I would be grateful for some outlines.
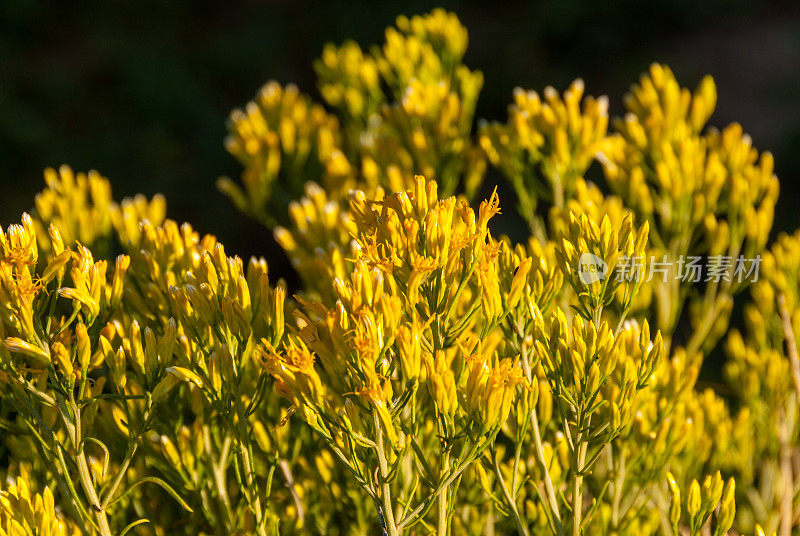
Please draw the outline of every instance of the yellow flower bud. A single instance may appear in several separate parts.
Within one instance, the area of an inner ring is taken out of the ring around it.
[[[130,258],[126,255],[121,255],[117,257],[113,279],[110,300],[112,307],[116,307],[122,300],[124,288],[124,283],[126,274],[130,265]]]
[[[35,363],[41,366],[45,366],[50,364],[51,360],[49,352],[16,337],[7,337],[4,342],[6,348],[11,352],[21,353],[33,359]]]
[[[126,359],[124,349],[120,346],[116,352],[114,352],[106,340],[107,349],[106,358],[106,362],[110,369],[112,378],[118,390],[123,391],[127,383],[126,368]],[[104,339],[101,336],[101,343]]]
[[[735,501],[735,483],[732,477],[726,484],[723,492],[718,515],[715,536],[720,536],[727,535],[733,524],[736,510]]]
[[[64,377],[68,379],[68,381],[74,381],[74,375],[73,377],[74,370],[70,353],[60,342],[55,342],[52,346],[52,352],[54,361],[57,366]]]
[[[54,257],[60,256],[64,251],[64,243],[61,234],[55,225],[51,223],[48,228],[48,232],[51,240],[51,246],[53,253]]]
[[[666,474],[671,496],[669,510],[669,516],[673,529],[677,528],[680,521],[681,513],[681,499],[680,490],[674,477],[670,471]]]
[[[528,257],[522,260],[516,270],[512,283],[507,302],[507,309],[514,309],[522,296],[525,287],[532,263],[532,258]]]
[[[62,251],[60,254],[52,258],[45,269],[41,277],[41,282],[45,284],[49,283],[54,278],[63,276],[65,265],[69,262],[72,257],[72,251]]]
[[[438,352],[435,357],[428,355],[426,357],[427,387],[430,395],[439,411],[448,418],[452,418],[457,408],[455,380],[452,370],[447,366],[443,352]]]
[[[189,382],[194,384],[198,387],[202,389],[203,385],[202,379],[195,373],[188,369],[184,367],[174,366],[167,368],[167,373],[176,377],[180,380]]]
[[[180,455],[175,445],[170,438],[161,434],[160,439],[161,449],[164,455],[171,464],[173,468],[178,469],[181,467],[181,462]]]
[[[138,373],[143,374],[149,369],[146,366],[144,351],[142,346],[140,326],[136,320],[133,320],[129,329],[128,340],[130,344],[130,357]]]
[[[164,400],[171,390],[181,382],[182,378],[174,374],[166,374],[156,385],[153,389],[151,396],[153,402],[158,403]]]
[[[90,365],[91,357],[91,352],[90,343],[86,327],[83,323],[78,323],[75,330],[76,331],[77,347],[77,358],[81,368],[82,374],[85,374]]]
[[[720,500],[722,495],[724,483],[722,479],[719,470],[712,476],[707,476],[703,484],[703,494],[707,502],[715,506]]]
[[[693,479],[690,485],[687,497],[686,508],[688,514],[691,518],[695,518],[700,511],[702,498],[701,497],[701,491],[700,486],[697,480]]]
[[[403,377],[408,381],[414,381],[419,377],[422,359],[421,334],[421,327],[417,319],[410,325],[402,325],[398,330],[396,338],[398,342],[399,350],[399,356]]]

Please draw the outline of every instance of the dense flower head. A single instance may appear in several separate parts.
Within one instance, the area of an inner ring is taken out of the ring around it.
[[[556,259],[555,246],[554,242],[541,243],[533,236],[526,245],[521,244],[511,247],[510,242],[506,242],[501,246],[498,261],[498,273],[501,289],[508,289],[508,294],[502,297],[509,308],[521,307],[526,309],[534,305],[540,311],[547,311],[556,298],[562,292],[563,274]]]
[[[521,249],[512,254],[508,243],[491,239],[487,223],[499,210],[496,192],[476,211],[454,197],[440,199],[436,182],[417,177],[413,188],[393,194],[353,192],[348,217],[352,221],[354,246],[345,277],[335,277],[330,284],[334,301],[302,298],[295,314],[296,327],[282,350],[263,342],[259,349],[261,365],[276,379],[278,392],[291,401],[305,421],[321,433],[334,448],[348,448],[342,456],[354,472],[387,456],[386,461],[414,457],[434,448],[432,432],[438,428],[441,440],[462,443],[465,457],[452,470],[463,470],[482,451],[507,420],[520,389],[529,386],[515,357],[499,357],[509,350],[499,347],[495,328],[527,292],[532,260]],[[498,277],[502,251],[503,263],[512,273]],[[494,343],[477,342],[487,335]],[[433,501],[422,494],[417,501]],[[371,491],[371,483],[360,483]]]
[[[471,71],[460,63],[467,45],[466,31],[455,16],[440,9],[428,15],[397,19],[396,27],[387,28],[384,45],[365,52],[355,42],[326,46],[315,65],[321,96],[336,114],[331,114],[293,86],[269,82],[245,109],[232,112],[226,148],[244,165],[241,188],[225,177],[218,184],[240,209],[270,225],[287,223],[286,210],[302,193],[308,179],[320,183],[332,202],[343,203],[350,188],[357,187],[370,193],[379,186],[398,192],[412,186],[417,172],[437,179],[448,196],[462,189],[471,197],[480,185],[486,167],[483,155],[470,138],[476,101],[483,82],[481,72]]]
[[[304,198],[289,204],[289,214],[290,224],[286,227],[277,227],[274,231],[275,239],[288,255],[292,265],[303,281],[305,293],[314,293],[330,300],[331,281],[336,278],[346,278],[350,268],[346,260],[356,255],[352,235],[355,231],[355,226],[346,207],[330,198],[320,186],[313,182],[306,183]],[[375,195],[380,195],[380,189]]]
[[[567,200],[563,207],[552,206],[550,210],[549,219],[553,234],[557,236],[568,232],[570,221],[570,213],[578,215],[584,212],[591,221],[602,222],[604,217],[608,217],[612,227],[616,229],[621,228],[623,222],[631,213],[621,198],[615,195],[604,195],[601,189],[596,184],[579,177],[575,182],[573,196]]]
[[[483,82],[482,73],[470,70],[461,63],[467,42],[466,31],[456,18],[442,10],[435,10],[431,14],[409,18],[398,17],[395,28],[387,28],[383,47],[374,54],[374,60],[384,82],[390,89],[390,94],[361,136],[359,141],[363,148],[362,172],[367,183],[385,185],[396,192],[414,184],[413,174],[418,173],[437,180],[447,196],[454,193],[461,182],[468,194],[474,193],[483,176],[485,165],[477,147],[473,146],[470,135],[477,97]]]
[[[580,400],[594,398],[601,386],[601,382],[612,374],[621,358],[619,349],[608,325],[603,323],[599,330],[590,322],[584,320],[579,316],[575,316],[571,328],[560,310],[552,318],[549,328],[536,343],[536,353],[551,381],[563,385],[562,394],[571,405],[579,406]],[[619,400],[613,401],[615,418],[614,429],[623,425],[621,409],[625,410],[623,415],[628,415],[633,393],[629,390],[632,381],[635,388],[636,379],[631,370],[625,370]]]
[[[22,270],[22,266],[35,265],[38,259],[38,245],[36,241],[36,234],[35,227],[32,220],[28,214],[24,214],[22,218],[21,224],[12,224],[4,233],[0,227],[0,248],[2,251],[2,261]]]
[[[266,340],[261,350],[260,359],[266,371],[274,376],[277,382],[276,390],[291,400],[295,406],[302,408],[310,402],[317,401],[323,392],[323,387],[319,376],[314,367],[314,357],[302,341],[292,339],[287,344],[282,355],[278,356],[270,343]]]
[[[724,370],[727,379],[742,405],[737,418],[742,424],[743,446],[738,449],[731,465],[737,472],[737,478],[744,483],[752,482],[757,472],[772,469],[786,448],[786,427],[792,426],[791,410],[798,398],[798,347],[795,335],[800,327],[800,315],[797,310],[798,296],[798,275],[800,271],[800,241],[798,233],[792,235],[782,234],[764,255],[761,278],[749,288],[752,301],[745,306],[745,324],[743,330],[733,329],[729,332],[725,346],[728,357]],[[781,485],[775,482],[772,487],[765,487],[760,494],[767,496],[776,493],[774,486]],[[755,430],[776,429],[778,434],[760,434]]]
[[[22,536],[28,534],[35,534],[39,536],[76,536],[80,534],[78,527],[64,517],[55,505],[54,495],[49,488],[45,488],[44,493],[33,493],[24,477],[19,477],[15,480],[10,482],[0,493],[0,536]]]
[[[198,272],[187,272],[183,281],[170,287],[170,295],[175,300],[174,307],[187,327],[201,333],[217,325],[224,325],[229,332],[225,335],[218,333],[213,335],[230,344],[233,339],[245,345],[253,331],[269,328],[275,333],[255,332],[256,337],[268,337],[276,342],[280,338],[283,328],[281,321],[285,288],[281,286],[274,290],[270,288],[266,262],[262,259],[252,259],[246,270],[241,259],[237,257],[226,257],[223,245],[218,243],[211,252],[204,252]],[[273,319],[278,322],[274,326],[270,325]]]
[[[56,246],[48,235],[51,224],[58,230],[62,243],[68,246],[80,244],[92,250],[95,254],[106,255],[111,252],[114,238],[124,247],[131,243],[135,245],[138,241],[140,221],[145,220],[157,225],[164,220],[166,213],[166,201],[159,193],[149,200],[141,194],[131,198],[126,198],[118,203],[113,199],[110,181],[95,170],[86,173],[80,172],[76,173],[66,164],[57,169],[49,168],[44,171],[46,188],[36,196],[32,221],[43,253],[49,255],[57,255]]]
[[[21,225],[11,225],[6,233],[0,230],[0,243],[3,253],[0,263],[0,295],[1,305],[8,313],[3,320],[21,339],[14,338],[13,346],[30,355],[50,359],[46,341],[42,340],[40,327],[34,313],[43,299],[50,299],[49,292],[43,292],[45,286],[57,279],[56,294],[71,303],[76,315],[80,311],[90,324],[99,317],[106,317],[121,303],[123,290],[122,284],[129,262],[128,256],[120,256],[117,260],[113,278],[107,278],[107,260],[95,261],[90,250],[79,245],[74,250],[64,249],[42,266],[37,266],[39,257],[36,233],[30,217],[25,213]],[[59,249],[64,248],[59,232],[52,226],[50,234]]]
[[[800,303],[800,233],[796,232],[791,235],[784,233],[778,236],[774,244],[763,254],[762,269],[763,281],[753,285],[752,290],[759,311],[768,312],[773,311],[777,303],[769,301],[777,300],[779,295],[783,295],[786,302],[786,307],[794,316]]]
[[[471,354],[465,357],[467,368],[467,381],[464,395],[465,399],[463,404],[466,411],[475,414],[483,426],[488,429],[501,425],[507,420],[512,405],[516,398],[516,386],[526,384],[522,371],[511,358],[498,359],[497,355],[487,355],[483,352],[482,343],[478,341],[471,341],[477,345]],[[532,388],[534,393],[538,392],[538,384],[533,384]],[[535,393],[532,402],[536,402]]]
[[[532,223],[538,200],[542,199],[560,208],[573,196],[577,184],[595,158],[604,158],[610,142],[606,135],[609,120],[607,98],[583,97],[585,88],[583,80],[578,79],[561,95],[551,86],[544,89],[544,99],[536,92],[515,88],[514,103],[509,107],[507,124],[483,124],[480,136],[481,145],[492,163],[500,168],[514,186],[521,203],[522,214]]]
[[[442,62],[445,70],[452,69],[460,62],[467,48],[468,37],[466,28],[462,25],[455,14],[447,12],[440,8],[432,10],[429,14],[409,17],[400,15],[397,19],[396,24],[398,31],[409,37],[414,37],[423,42],[429,43]]]
[[[395,191],[407,188],[413,181],[413,175],[402,170],[410,170],[437,179],[445,192],[453,193],[462,180],[468,192],[473,193],[479,184],[486,167],[479,150],[471,146],[470,131],[478,92],[482,82],[481,76],[465,70],[457,72],[454,82],[444,81],[426,85],[417,78],[409,81],[397,103],[383,106],[380,119],[363,136],[364,155],[362,167],[364,178],[369,184],[383,184]]]
[[[701,485],[695,478],[689,484],[683,501],[680,488],[675,478],[671,473],[667,474],[668,487],[671,495],[670,499],[669,518],[673,528],[677,529],[682,519],[686,520],[690,534],[698,534],[707,521],[714,515],[717,534],[725,534],[732,527],[735,510],[735,484],[732,478],[725,483],[719,471],[714,474],[706,476]]]
[[[353,215],[357,229],[356,240],[359,246],[359,256],[392,278],[408,298],[410,306],[423,305],[428,315],[444,311],[456,304],[458,290],[476,269],[478,274],[494,268],[497,246],[487,243],[489,237],[487,223],[499,210],[496,192],[489,200],[482,202],[478,216],[465,202],[452,197],[440,201],[437,194],[437,183],[418,176],[413,189],[388,196],[378,201],[369,201],[361,194],[356,194],[351,201]],[[422,288],[435,290],[422,305],[420,292]]]
[[[646,263],[645,256],[649,230],[647,221],[637,229],[633,224],[631,216],[626,216],[618,228],[612,227],[610,218],[605,214],[599,225],[587,215],[570,213],[569,227],[558,242],[556,252],[562,270],[578,298],[580,310],[585,317],[590,318],[593,312],[612,302],[615,292],[622,287],[620,305],[622,311],[627,311],[644,278],[641,274]]]
[[[109,207],[113,202],[110,183],[96,171],[75,173],[69,166],[63,165],[57,170],[48,167],[44,173],[47,188],[36,197],[36,220],[52,223],[59,229],[66,244],[73,245],[78,242],[88,246],[107,237],[113,229]],[[42,248],[46,250],[49,246],[46,235],[47,226],[39,223],[38,227]]]
[[[319,104],[315,104],[294,85],[284,87],[273,81],[263,87],[254,101],[248,104],[244,110],[233,111],[230,120],[230,134],[226,143],[227,148],[245,167],[242,177],[243,190],[229,179],[220,180],[220,187],[228,194],[240,209],[265,222],[285,221],[281,208],[300,194],[305,180],[301,177],[316,177],[331,191],[346,189],[351,167],[340,148],[341,136],[337,119],[326,112]]]
[[[313,64],[319,81],[319,88],[323,98],[330,106],[341,110],[349,120],[354,122],[353,129],[364,129],[373,115],[377,114],[386,97],[380,85],[381,81],[377,62],[370,53],[365,53],[355,41],[345,41],[340,47],[329,43],[324,48],[321,57]]]
[[[733,124],[721,132],[711,129],[704,135],[703,130],[716,104],[716,88],[711,77],[704,78],[693,95],[686,89],[680,87],[670,69],[655,63],[626,98],[627,116],[614,124],[620,138],[604,167],[611,186],[641,218],[651,219],[660,244],[667,248],[673,238],[701,226],[711,236],[700,244],[715,255],[728,250],[727,240],[738,247],[746,237],[755,244],[745,248],[749,252],[759,251],[765,243],[764,229],[770,228],[778,189],[777,181],[772,172],[772,159],[768,152],[760,157],[739,125]]]

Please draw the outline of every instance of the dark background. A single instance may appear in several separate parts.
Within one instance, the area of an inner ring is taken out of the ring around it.
[[[791,230],[800,225],[800,10],[790,2],[665,0],[608,2],[572,0],[552,0],[531,4],[516,2],[410,2],[403,6],[337,1],[322,5],[294,0],[260,3],[88,1],[79,6],[10,0],[0,5],[0,224],[16,221],[43,185],[42,168],[67,163],[77,170],[96,169],[111,179],[116,199],[138,192],[167,195],[170,218],[192,222],[199,231],[216,233],[231,253],[266,255],[276,274],[294,280],[269,232],[236,212],[214,184],[219,175],[239,176],[239,164],[224,151],[225,121],[230,110],[247,102],[265,81],[296,82],[301,89],[317,96],[311,64],[326,42],[355,38],[363,47],[382,42],[384,29],[399,14],[420,14],[439,4],[456,12],[469,30],[470,42],[465,63],[484,72],[485,82],[476,117],[504,120],[514,86],[540,90],[548,83],[563,90],[575,76],[584,78],[589,94],[609,94],[614,115],[620,113],[623,93],[654,60],[670,64],[682,85],[693,88],[704,73],[715,75],[720,100],[711,124],[722,126],[738,120],[760,150],[773,150],[782,188],[775,230]],[[504,194],[503,206],[511,209],[514,201]],[[502,180],[492,173],[486,181],[491,185]]]

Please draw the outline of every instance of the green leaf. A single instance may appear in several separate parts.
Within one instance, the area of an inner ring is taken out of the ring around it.
[[[133,491],[138,486],[145,483],[152,483],[158,485],[174,498],[183,508],[189,512],[193,512],[192,508],[184,501],[172,487],[160,478],[150,476],[152,477],[143,477],[137,481],[121,495],[109,503],[109,507],[114,504]]]
[[[140,519],[138,520],[133,522],[127,525],[121,532],[119,536],[125,536],[129,531],[137,526],[145,523],[149,523],[149,519]]]

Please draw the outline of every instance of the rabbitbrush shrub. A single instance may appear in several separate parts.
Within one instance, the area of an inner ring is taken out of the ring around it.
[[[706,76],[693,93],[681,87],[667,66],[652,65],[625,97],[626,114],[609,123],[607,98],[586,96],[580,79],[563,92],[516,90],[504,123],[477,122],[473,116],[483,76],[461,64],[468,35],[455,16],[438,9],[429,15],[398,19],[381,46],[365,50],[353,42],[327,46],[315,64],[322,104],[291,86],[269,82],[246,107],[231,114],[227,147],[244,168],[240,181],[221,178],[220,187],[242,211],[273,229],[304,285],[295,297],[271,277],[265,259],[241,261],[213,237],[168,219],[162,197],[113,200],[109,182],[98,174],[48,169],[33,211],[0,233],[0,418],[5,485],[0,495],[0,534],[12,536],[257,534],[404,535],[644,535],[795,534],[800,512],[800,365],[796,335],[800,327],[800,232],[768,243],[779,188],[770,153],[759,153],[737,123],[720,130],[706,127],[717,101],[714,81]],[[513,189],[531,238],[518,245],[491,232],[501,205],[496,193],[477,203],[487,165],[496,167]],[[725,394],[695,388],[703,357],[717,347],[725,349]],[[735,299],[743,303],[744,331],[729,328]],[[591,165],[604,175],[602,188],[584,178]]]

